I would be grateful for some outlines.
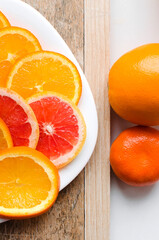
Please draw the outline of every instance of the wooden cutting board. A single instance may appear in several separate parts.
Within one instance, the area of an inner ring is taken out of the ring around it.
[[[74,54],[84,71],[88,80],[94,96],[97,108],[99,121],[99,132],[97,144],[93,155],[86,167],[74,181],[60,193],[57,201],[53,208],[47,213],[39,217],[32,219],[17,221],[10,221],[0,225],[0,240],[48,240],[52,239],[59,240],[109,240],[109,234],[110,182],[109,152],[110,146],[110,112],[108,100],[108,94],[107,81],[109,69],[109,0],[24,0],[31,5],[44,15],[53,25],[64,39]]]

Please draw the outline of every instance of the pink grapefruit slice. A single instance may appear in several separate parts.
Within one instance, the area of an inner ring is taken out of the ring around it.
[[[10,133],[12,137],[14,147],[15,146],[27,146],[32,148],[36,148],[38,142],[39,136],[39,127],[34,113],[29,105],[23,99],[23,98],[16,93],[11,90],[4,88],[0,88],[0,117],[6,124],[9,129]]]
[[[77,106],[65,97],[59,94],[50,92],[45,92],[43,93],[34,95],[27,100],[34,112],[36,117],[39,124],[40,132],[39,141],[37,146],[37,150],[38,150],[48,157],[58,169],[63,167],[72,161],[78,154],[81,150],[84,144],[86,137],[86,127],[83,116]]]

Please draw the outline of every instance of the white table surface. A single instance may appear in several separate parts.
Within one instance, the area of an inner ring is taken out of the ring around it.
[[[110,240],[159,240],[159,183],[148,187],[131,187],[120,181],[112,173],[111,182],[111,219]],[[110,45],[111,43],[110,57],[111,65],[125,52],[143,44],[155,42],[159,42],[159,0],[110,0],[111,4]],[[131,124],[121,119],[112,112],[112,141],[117,137],[120,132],[131,125]]]

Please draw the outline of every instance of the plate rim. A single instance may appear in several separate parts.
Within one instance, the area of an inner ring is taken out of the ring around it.
[[[20,7],[25,8],[26,8],[35,15],[36,14],[38,18],[40,18],[51,28],[60,40],[65,46],[65,48],[71,57],[71,61],[73,61],[77,68],[81,76],[81,78],[85,83],[86,86],[89,91],[90,97],[92,98],[94,110],[96,118],[94,121],[96,126],[95,125],[94,134],[94,139],[92,149],[89,155],[88,160],[83,163],[78,171],[72,176],[71,181],[69,177],[69,179],[65,179],[65,183],[60,187],[60,191],[63,189],[76,178],[79,174],[84,168],[89,161],[92,154],[93,154],[95,146],[97,141],[98,133],[98,116],[96,107],[93,95],[88,82],[78,62],[70,49],[64,40],[58,32],[54,27],[40,12],[30,5],[26,3],[21,0],[5,0],[6,3],[4,4],[7,5],[10,1],[13,5],[15,3],[19,5]],[[2,8],[2,13],[3,11],[3,6]],[[4,1],[4,0],[2,0],[0,1]],[[61,171],[60,169],[59,173]]]

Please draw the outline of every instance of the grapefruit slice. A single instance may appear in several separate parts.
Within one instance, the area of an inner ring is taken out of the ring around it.
[[[8,20],[2,12],[0,10],[0,29],[2,29],[2,28],[10,26],[10,24]]]
[[[11,68],[18,59],[30,53],[41,50],[41,48],[40,44],[37,39],[32,33],[25,29],[17,27],[7,27],[0,30],[0,86],[2,87],[6,87],[6,78],[7,78]]]
[[[28,146],[35,149],[39,138],[39,130],[38,123],[34,114],[31,108],[23,99],[23,98],[16,93],[11,90],[3,88],[0,88],[0,116],[6,124],[8,127],[11,134],[14,146]]]
[[[58,169],[63,167],[72,161],[77,155],[81,150],[84,144],[86,136],[86,126],[82,115],[80,111],[76,105],[63,96],[56,93],[48,92],[43,93],[35,95],[28,99],[28,102],[33,110],[35,114],[39,124],[40,132],[39,143],[38,141],[37,149],[48,157],[55,165]]]
[[[41,153],[33,149],[26,147],[16,147],[3,150],[0,154],[0,216],[4,218],[9,218],[16,219],[32,217],[39,215],[45,212],[52,206],[56,199],[59,191],[59,177],[58,172],[55,166],[51,163],[49,159]]]
[[[44,51],[43,52],[39,52],[31,54],[23,58],[16,63],[13,67],[9,75],[8,80],[7,87],[10,88],[20,94],[23,98],[27,98],[35,94],[44,92],[45,91],[53,91],[61,94],[67,97],[71,100],[76,104],[77,104],[79,100],[81,95],[82,87],[81,78],[78,71],[76,67],[69,59],[59,53]]]
[[[11,148],[13,145],[13,144],[12,140],[11,135],[7,126],[1,118],[0,120],[0,151],[7,148]]]

